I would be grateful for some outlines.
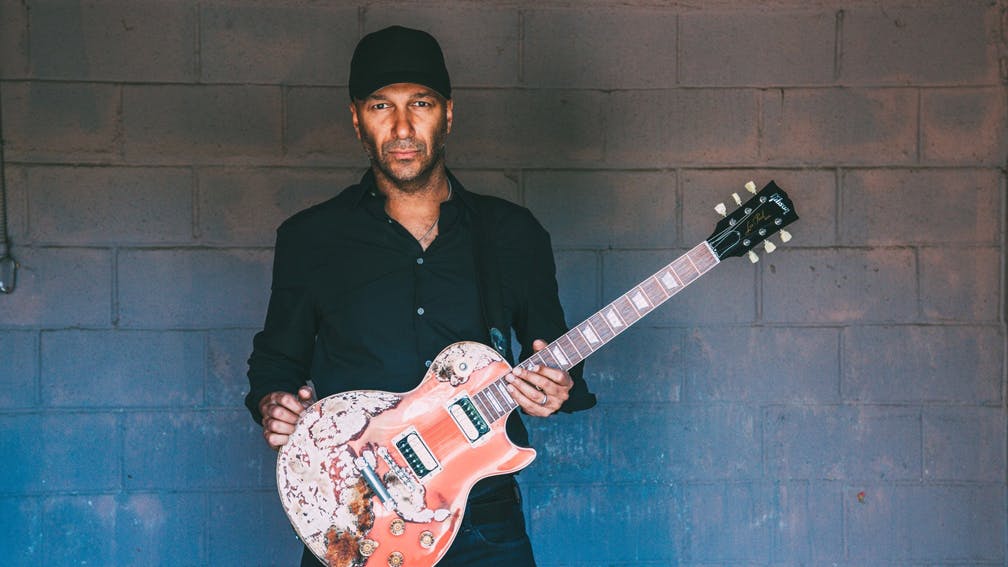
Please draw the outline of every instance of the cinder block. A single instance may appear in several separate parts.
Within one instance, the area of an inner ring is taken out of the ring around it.
[[[555,260],[557,267],[557,279],[560,297],[567,323],[572,326],[586,319],[597,311],[601,306],[598,299],[599,279],[599,258],[597,253],[582,251],[561,251],[555,251]]]
[[[609,93],[605,109],[605,164],[623,167],[669,167],[698,164],[732,165],[749,164],[758,159],[758,91],[743,89],[673,89],[669,90],[617,91]]]
[[[890,170],[873,169],[847,171],[842,181],[841,241],[853,244],[898,245],[916,243],[938,244],[955,243],[995,244],[999,237],[1000,186],[999,173],[994,170],[956,169],[928,170]]]
[[[154,412],[130,413],[125,416],[125,448],[124,463],[127,489],[140,490],[246,489],[275,488],[275,453],[265,444],[260,426],[252,421],[244,406],[231,410]]]
[[[42,516],[40,499],[35,497],[14,496],[0,498],[0,509],[4,509],[4,514],[0,516],[0,547],[6,550],[5,555],[5,561],[12,565],[29,565],[42,563],[43,551],[43,546],[46,540],[42,525]]]
[[[962,248],[942,247],[938,248],[923,248],[919,249],[921,304],[924,316],[935,320],[982,321],[993,322],[999,318],[998,308],[1000,293],[1000,265],[1001,251],[997,248]]]
[[[356,183],[360,178],[360,170],[341,170],[233,168],[199,170],[199,232],[201,241],[218,245],[239,246],[271,246],[275,243],[276,229],[286,218],[301,210],[334,197],[348,185]]]
[[[12,294],[0,294],[0,324],[7,326],[41,326],[48,327],[71,326],[107,326],[111,320],[111,260],[109,252],[104,249],[17,247],[11,251],[19,263],[16,292]]]
[[[522,417],[530,433],[530,445],[538,451],[536,460],[521,472],[522,483],[537,483],[560,484],[584,482],[605,482],[609,477],[609,447],[606,443],[607,408],[597,407],[589,410],[568,414],[561,413],[546,419]]]
[[[495,196],[517,204],[522,204],[521,191],[519,185],[519,172],[507,170],[480,170],[452,169],[452,171],[467,190],[481,194]]]
[[[943,402],[979,404],[1001,404],[1003,337],[995,326],[895,326],[891,327],[850,327],[844,330],[844,369],[842,379],[842,389],[845,400],[879,403],[908,402]]]
[[[403,25],[424,30],[432,34],[442,47],[453,88],[457,86],[468,87],[480,86],[493,87],[510,87],[518,83],[520,29],[519,10],[514,7],[496,7],[491,3],[438,5],[405,3],[392,5],[383,4],[369,5],[363,13],[364,34],[392,25]],[[349,63],[350,54],[349,50],[345,58]]]
[[[116,0],[79,5],[56,0],[46,0],[30,4],[30,42],[31,66],[34,77],[49,79],[75,79],[109,81],[138,81],[167,82],[190,81],[196,78],[196,11],[190,3],[180,2],[159,3]]]
[[[932,481],[999,483],[1003,481],[1006,464],[1006,419],[1003,409],[992,407],[958,407],[954,408],[925,408],[923,415],[924,453],[924,479]]]
[[[252,349],[252,338],[257,329],[237,329],[233,330],[214,330],[207,333],[206,363],[205,406],[232,409],[242,404],[245,396],[249,389],[249,384],[246,374],[248,368],[247,361]]]
[[[347,84],[350,58],[358,38],[358,8],[354,6],[340,6],[284,4],[230,4],[203,5],[200,10],[200,52],[201,80],[207,82],[310,84]]]
[[[269,295],[272,252],[267,250],[220,249],[176,249],[154,250],[133,249],[120,251],[118,265],[119,323],[124,327],[163,328],[214,328],[238,326],[253,327],[262,324]],[[170,287],[161,284],[171,282]]]
[[[641,172],[572,171],[568,172],[528,172],[525,181],[525,199],[528,206],[550,232],[554,246],[561,248],[658,248],[674,246],[678,242],[674,215],[676,207],[675,176],[667,173]]]
[[[791,480],[919,480],[921,476],[921,448],[920,413],[918,409],[815,405],[796,407],[770,407],[765,410],[763,422],[765,470],[770,477]]]
[[[762,106],[764,120],[760,155],[765,161],[790,164],[813,164],[821,166],[836,164],[910,164],[917,160],[917,129],[918,99],[916,90],[895,88],[849,89],[785,89],[764,91]]]
[[[5,166],[7,227],[10,252],[16,256],[18,247],[28,244],[28,207],[27,174],[28,168],[8,163]]]
[[[760,190],[772,180],[789,195],[799,216],[799,220],[786,228],[794,237],[789,246],[831,246],[836,244],[836,209],[837,197],[835,172],[827,170],[769,170],[731,169],[727,170],[686,170],[682,175],[682,215],[684,244],[691,244],[709,236],[722,218],[713,211],[716,203],[724,203],[730,212],[737,208],[731,194],[737,192],[744,203],[752,195],[744,190],[745,183],[753,179]],[[768,259],[761,246],[756,249],[761,257]],[[778,237],[770,237],[778,247],[782,243]]]
[[[79,83],[35,82],[6,82],[2,85],[3,95],[3,118],[7,160],[24,161],[103,161],[114,160],[118,154],[119,132],[119,107],[121,99],[120,86]]]
[[[685,332],[678,329],[655,329],[644,322],[620,335],[593,356],[586,364],[586,376],[590,389],[598,395],[599,400],[607,404],[614,403],[677,402],[681,400],[686,362],[683,347]]]
[[[529,532],[536,554],[536,561],[546,565],[591,565],[600,558],[618,558],[630,560],[662,560],[666,566],[679,564],[686,532],[683,497],[679,485],[665,483],[642,484],[578,485],[535,485],[525,488],[529,509]],[[563,542],[557,539],[556,534],[563,534]]]
[[[0,5],[0,78],[7,79],[23,78],[28,76],[28,8],[27,4],[18,0],[1,0]]]
[[[207,522],[212,526],[229,526],[229,529],[209,529],[208,552],[208,565],[298,565],[303,548],[283,511],[276,490],[263,491],[244,491],[237,493],[215,493],[210,495],[210,516]]]
[[[901,248],[838,248],[827,250],[781,248],[758,264],[763,281],[763,319],[767,321],[813,323],[913,321],[917,319],[916,274],[916,260],[912,250]]]
[[[131,162],[158,163],[218,163],[222,161],[257,161],[280,157],[282,150],[281,87],[253,86],[137,85],[124,87],[123,100],[124,150],[126,158]]]
[[[831,11],[796,12],[755,8],[728,13],[696,11],[684,13],[680,18],[679,48],[680,52],[679,84],[705,86],[713,85],[770,86],[823,84],[833,82],[836,17]]]
[[[569,165],[595,165],[602,158],[604,129],[602,115],[605,95],[597,92],[566,90],[495,90],[453,89],[454,107],[453,129],[447,140],[449,166],[470,167],[561,167]]]
[[[839,331],[832,328],[718,327],[695,329],[686,341],[685,366],[686,382],[685,399],[694,402],[724,401],[754,403],[835,403],[839,401],[840,382]]]
[[[1003,564],[1005,560],[1003,537],[1006,521],[1004,510],[1005,489],[1003,482],[983,485],[898,485],[888,484],[845,488],[845,528],[848,540],[858,544],[848,546],[848,557],[855,562],[892,562],[900,564],[919,563],[935,564],[965,561],[981,564]],[[862,503],[855,494],[865,492]]]
[[[772,542],[773,556],[776,564],[841,565],[844,557],[843,516],[843,496],[841,483],[829,482],[788,482],[775,484],[774,503],[777,522],[770,525],[773,532]]]
[[[206,517],[207,498],[206,494],[178,493],[127,494],[118,501],[115,520],[116,565],[138,565],[142,564],[192,566],[206,565],[202,555],[206,546],[206,533],[223,529],[227,532],[231,527],[209,524]]]
[[[95,414],[61,412],[41,414],[0,414],[0,429],[6,433],[0,437],[0,448],[9,465],[0,469],[3,491],[10,494],[56,491],[88,491],[117,490],[121,488],[122,457],[121,453],[122,439],[116,416],[109,413]]]
[[[908,4],[900,6],[865,5],[843,10],[840,80],[850,83],[875,84],[990,84],[998,82],[998,66],[996,44],[993,39],[998,33],[999,7],[987,2],[941,2],[923,6]]]
[[[729,323],[752,322],[756,319],[756,304],[755,269],[746,261],[733,260],[717,265],[711,271],[671,298],[648,315],[643,324],[648,325],[690,325],[712,323]],[[603,253],[603,285],[602,300],[606,305],[671,263],[687,251],[683,250],[665,250],[661,251],[615,251]]]
[[[28,331],[0,330],[0,391],[0,408],[26,408],[34,406],[38,403],[38,333]]]
[[[191,242],[193,233],[192,174],[188,169],[166,168],[79,167],[52,166],[27,169],[31,237],[35,242],[63,245],[84,245],[182,243]]]
[[[314,164],[348,165],[363,168],[368,166],[368,159],[354,131],[347,90],[342,87],[327,88],[319,87],[307,88],[291,87],[286,90],[284,102],[285,106],[285,118],[284,147],[288,158]]]
[[[750,479],[759,477],[761,467],[760,416],[757,409],[738,405],[694,406],[662,404],[635,404],[625,408],[624,412],[607,411],[609,422],[606,427],[611,456],[610,474],[624,481],[651,482],[670,479],[703,480],[718,479]]]
[[[718,483],[690,484],[684,489],[687,520],[687,537],[686,552],[691,559],[701,565],[712,564],[799,564],[818,563],[815,559],[844,557],[839,489],[828,487],[811,489],[807,483],[789,482],[774,484],[757,482],[753,483]]]
[[[204,334],[199,332],[98,331],[70,330],[43,332],[41,337],[42,399],[46,406],[68,407],[190,407],[203,402]]]
[[[43,523],[46,536],[43,544],[45,564],[58,565],[116,565],[116,532],[117,508],[116,497],[108,494],[95,495],[73,495],[48,497],[43,504]]]
[[[651,10],[622,6],[618,9],[595,9],[580,7],[569,9],[535,9],[523,12],[524,38],[522,54],[524,83],[536,87],[611,89],[660,88],[676,85],[676,52],[677,14],[667,10]]]
[[[928,89],[923,91],[921,104],[922,160],[931,163],[978,164],[997,166],[1004,163],[1005,156],[1008,151],[1008,113],[1003,88],[992,87],[973,89]]]

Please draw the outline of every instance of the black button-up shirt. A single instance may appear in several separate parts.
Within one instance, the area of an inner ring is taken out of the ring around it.
[[[258,400],[272,391],[294,392],[311,377],[319,398],[343,391],[369,388],[403,393],[416,387],[431,360],[450,343],[465,340],[487,343],[489,335],[481,304],[481,292],[474,253],[475,230],[493,230],[494,250],[482,252],[493,255],[500,268],[500,288],[507,317],[527,355],[534,339],[554,340],[567,330],[557,295],[554,264],[548,235],[526,209],[499,199],[468,193],[452,175],[453,198],[442,204],[438,238],[424,251],[412,235],[385,213],[384,200],[370,173],[333,199],[292,216],[278,228],[271,295],[264,329],[255,336],[248,374],[251,388],[245,403],[258,421]],[[563,410],[570,411],[594,406],[594,396],[587,391],[578,365],[571,372],[576,384]],[[527,444],[527,433],[514,413],[507,428],[514,442]],[[483,213],[476,215],[477,199]]]

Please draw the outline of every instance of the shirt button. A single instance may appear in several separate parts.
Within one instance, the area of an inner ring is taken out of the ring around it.
[[[432,362],[431,360],[426,360],[424,364],[425,366],[425,367],[429,368],[431,366]]]
[[[424,259],[422,257],[418,257],[416,260],[416,263],[421,265],[424,263]]]
[[[416,312],[417,312],[418,315],[423,315],[425,311],[424,310],[422,307],[419,307]]]

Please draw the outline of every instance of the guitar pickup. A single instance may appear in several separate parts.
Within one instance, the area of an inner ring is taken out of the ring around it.
[[[452,417],[462,432],[471,444],[475,442],[490,431],[489,426],[469,397],[462,397],[451,404],[448,408],[449,413]]]
[[[435,472],[440,469],[440,464],[423,439],[416,430],[409,430],[395,441],[395,445],[409,466],[417,476],[421,479]]]

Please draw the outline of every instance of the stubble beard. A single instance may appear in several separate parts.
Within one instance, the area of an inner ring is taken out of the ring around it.
[[[426,189],[432,173],[445,163],[447,127],[442,124],[435,132],[431,141],[432,151],[428,151],[428,145],[413,138],[393,140],[385,143],[379,153],[373,139],[362,132],[362,143],[372,166],[376,173],[384,177],[404,193],[415,193]],[[414,150],[418,152],[417,162],[408,164],[398,164],[392,153],[397,150]]]

